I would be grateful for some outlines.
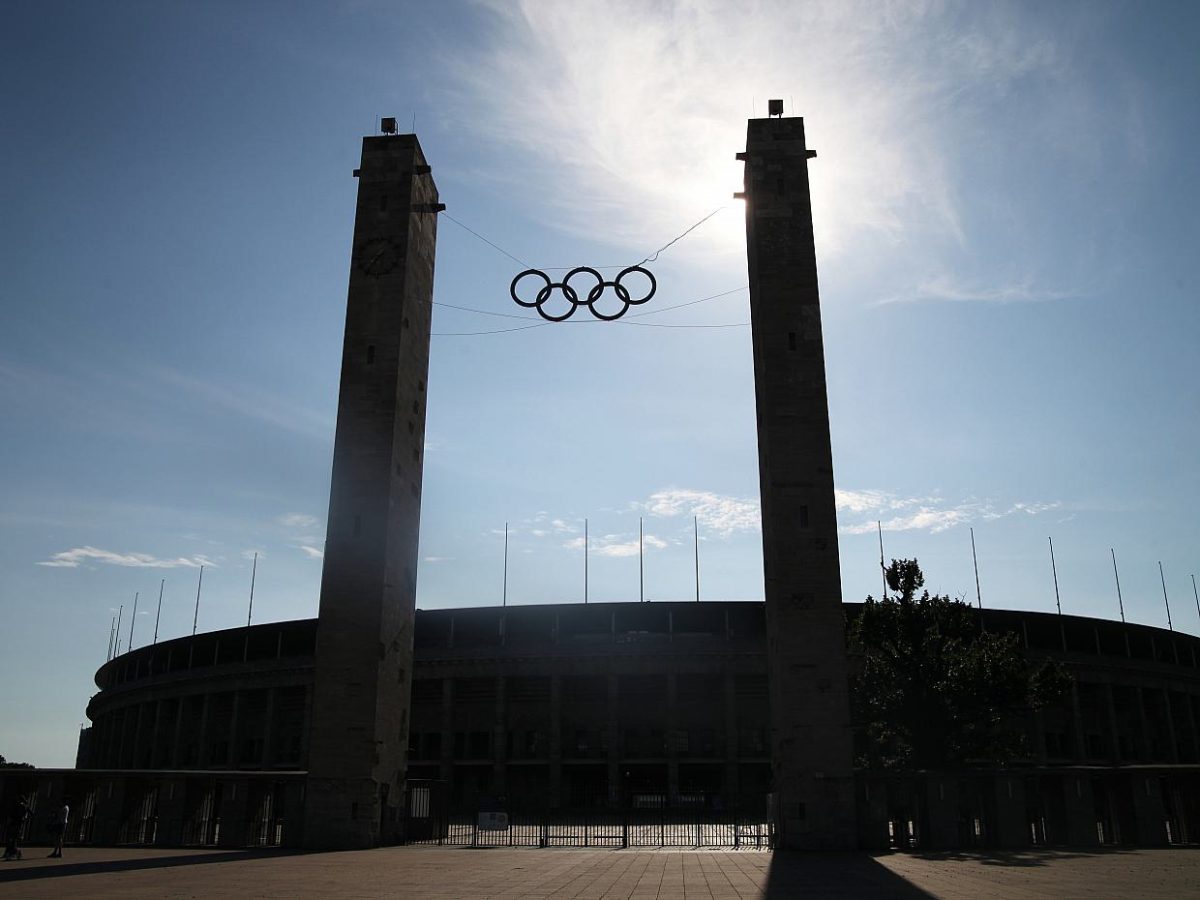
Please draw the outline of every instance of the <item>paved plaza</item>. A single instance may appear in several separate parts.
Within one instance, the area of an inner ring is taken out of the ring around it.
[[[68,848],[63,859],[46,859],[46,848],[26,848],[25,860],[0,865],[0,897],[5,898],[304,898],[471,898],[609,900],[753,900],[760,898],[941,898],[960,900],[994,897],[1030,900],[1034,898],[1200,898],[1200,849],[1092,852],[1052,851],[952,855],[784,854],[750,851],[692,851],[481,849],[417,846],[341,853],[314,853]]]

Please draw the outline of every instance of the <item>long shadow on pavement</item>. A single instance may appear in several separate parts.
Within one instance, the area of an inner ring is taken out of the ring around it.
[[[42,864],[0,869],[0,884],[27,880],[89,874],[109,873],[159,868],[223,863],[294,855],[303,851],[274,850],[263,851],[247,850],[171,856],[161,856],[69,863],[48,859]]]
[[[773,855],[763,896],[772,900],[781,900],[802,897],[841,898],[895,898],[899,900],[929,900],[934,897],[892,872],[869,855],[862,853],[816,853],[776,850]]]
[[[1038,867],[1069,859],[1116,855],[1134,852],[1134,848],[1106,847],[1107,848],[1051,849],[972,851],[928,851],[909,854],[916,858],[933,861],[971,861],[984,865],[1019,868]]]

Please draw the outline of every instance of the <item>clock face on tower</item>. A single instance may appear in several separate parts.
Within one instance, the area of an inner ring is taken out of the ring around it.
[[[356,264],[360,271],[373,278],[379,278],[389,273],[396,268],[400,260],[400,254],[399,247],[392,241],[385,239],[372,239],[361,245],[356,257]]]

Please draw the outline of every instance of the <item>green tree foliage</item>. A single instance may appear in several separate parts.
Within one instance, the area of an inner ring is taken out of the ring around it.
[[[20,762],[9,762],[0,754],[0,768],[35,768],[31,764]]]
[[[855,664],[851,684],[853,712],[860,731],[859,764],[873,768],[906,769],[976,764],[1003,764],[1029,756],[1024,726],[1028,711],[1053,701],[1069,687],[1070,679],[1062,665],[1047,661],[1036,663],[1024,657],[1016,635],[981,631],[978,613],[966,603],[923,591],[924,577],[916,560],[893,560],[885,575],[893,595],[884,601],[868,597],[856,622],[849,623],[848,635]]]

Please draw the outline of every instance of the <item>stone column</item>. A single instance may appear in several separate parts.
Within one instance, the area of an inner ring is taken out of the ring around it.
[[[1133,689],[1136,699],[1141,730],[1140,737],[1140,743],[1143,750],[1142,761],[1147,762],[1162,761],[1156,758],[1151,743],[1151,737],[1148,719],[1145,707],[1144,689],[1136,685]]]
[[[507,796],[507,706],[506,679],[502,676],[496,676],[496,693],[495,718],[493,732],[494,792],[496,796]]]
[[[1192,761],[1200,764],[1200,733],[1192,701],[1192,695],[1184,692],[1183,697],[1186,704],[1187,714],[1190,732],[1192,739]]]
[[[627,799],[621,796],[622,780],[620,772],[620,764],[621,756],[619,718],[619,680],[617,675],[610,673],[607,677],[607,688],[606,727],[608,736],[607,767],[608,797],[610,802],[625,803]]]
[[[736,703],[736,684],[734,672],[727,670],[723,674],[723,719],[725,734],[724,756],[725,760],[725,779],[724,800],[727,808],[731,808],[739,804],[740,788],[738,781],[739,737]]]
[[[1179,763],[1178,745],[1169,690],[1163,688],[1161,692],[1168,739],[1168,760],[1172,763]]]
[[[817,154],[806,146],[803,118],[767,118],[748,121],[744,171],[747,255],[757,418],[773,775],[780,843],[784,848],[852,849],[857,841],[853,757],[829,414],[808,163]]]
[[[414,621],[437,214],[443,207],[416,135],[387,134],[363,139],[350,271],[314,668],[314,699],[310,734],[304,836],[311,849],[360,849],[398,839],[405,791],[406,724],[410,716]]]
[[[1071,697],[1072,725],[1074,749],[1074,758],[1076,762],[1083,763],[1087,758],[1082,712],[1076,682],[1071,683]]]
[[[162,734],[164,729],[162,712],[164,703],[162,699],[156,699],[155,702],[154,724],[152,732],[150,745],[151,749],[151,760],[150,764],[152,768],[160,768],[162,756],[161,750]]]
[[[447,676],[442,679],[441,730],[441,742],[439,766],[439,778],[448,783],[453,779],[453,763],[454,727],[453,709],[454,699],[454,678]]]
[[[210,767],[212,763],[209,752],[209,736],[208,732],[209,718],[209,712],[211,704],[211,696],[208,692],[203,697],[200,726],[198,733],[197,769]]]
[[[1045,711],[1040,709],[1035,711],[1031,717],[1034,743],[1034,755],[1038,764],[1044,767],[1047,763],[1047,755],[1045,737]]]
[[[306,685],[305,689],[301,728],[300,734],[304,737],[308,735],[311,726],[313,691],[312,685]],[[301,739],[301,755],[296,767],[303,769],[307,769],[308,756],[307,739]]]
[[[550,744],[550,763],[549,806],[560,807],[562,798],[562,761],[563,757],[562,740],[562,676],[555,672],[551,677],[551,695],[550,700],[551,716],[549,740]]]
[[[1105,693],[1109,725],[1111,759],[1114,765],[1120,765],[1122,761],[1119,726],[1113,690],[1113,686],[1110,682],[1105,684]]]
[[[668,671],[667,676],[667,713],[666,717],[667,725],[667,785],[668,803],[674,804],[679,791],[679,754],[678,747],[679,717],[677,693],[677,679],[675,671]]]
[[[229,734],[226,762],[226,767],[230,769],[236,768],[240,761],[240,754],[238,750],[238,742],[240,735],[239,721],[240,715],[242,690],[234,689],[231,706]]]
[[[263,741],[259,765],[260,769],[266,769],[271,767],[274,740],[276,736],[275,709],[277,700],[277,688],[271,687],[266,690],[266,705],[264,719]]]

